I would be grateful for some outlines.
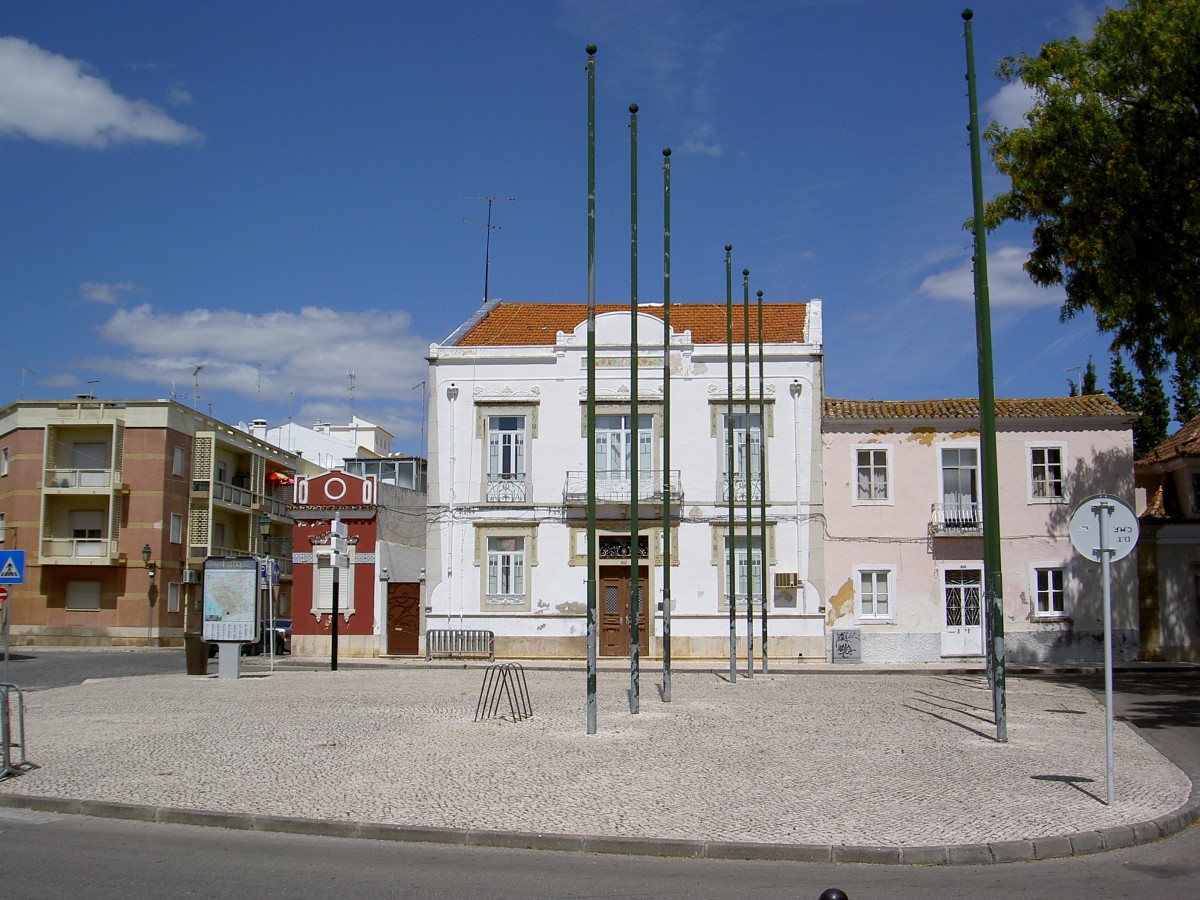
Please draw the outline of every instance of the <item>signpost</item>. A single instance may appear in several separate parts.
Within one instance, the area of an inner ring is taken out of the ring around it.
[[[238,678],[240,669],[240,642],[256,642],[259,636],[258,583],[259,561],[254,557],[237,558],[208,558],[204,565],[204,607],[203,640],[219,642],[218,678]]]
[[[1111,584],[1110,563],[1126,556],[1135,548],[1139,534],[1138,520],[1134,510],[1123,499],[1105,494],[1098,494],[1084,500],[1076,506],[1069,519],[1069,530],[1072,543],[1081,556],[1101,563],[1104,633],[1106,721],[1107,804],[1111,806],[1114,800],[1113,703]]]
[[[1,585],[23,583],[25,570],[25,551],[21,550],[0,551],[0,606],[0,622],[3,632],[3,670],[0,676],[0,758],[0,778],[19,773],[19,769],[14,767],[11,761],[10,694],[16,687],[9,682],[10,605],[8,588]],[[19,737],[24,753],[23,737]],[[23,712],[20,719],[23,724]]]

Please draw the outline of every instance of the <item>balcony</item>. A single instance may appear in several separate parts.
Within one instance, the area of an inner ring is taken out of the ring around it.
[[[53,493],[65,491],[75,493],[91,494],[108,492],[114,484],[114,472],[110,469],[75,469],[51,468],[44,471],[44,486],[47,491]]]
[[[747,497],[747,477],[743,474],[736,474],[732,480],[733,496],[734,501],[745,501]],[[751,501],[758,501],[762,499],[762,486],[760,477],[757,473],[751,477],[749,485]],[[727,502],[730,498],[730,483],[727,479],[723,479],[720,486],[720,499]]]
[[[195,481],[192,485],[192,493],[211,497],[214,502],[220,503],[228,507],[244,510],[250,510],[254,502],[255,496],[250,490],[223,482]]]
[[[638,472],[637,500],[641,503],[663,502],[664,484],[671,502],[680,503],[683,499],[680,470],[648,470]],[[632,480],[628,472],[597,472],[595,476],[596,500],[602,503],[629,503],[633,501],[633,489]],[[568,471],[564,491],[564,503],[568,505],[587,503],[587,471]]]
[[[41,545],[41,563],[55,565],[110,565],[118,556],[118,542],[100,538],[43,538]]]
[[[981,504],[976,501],[960,501],[955,503],[933,504],[930,525],[930,534],[944,536],[981,536],[983,532],[982,513]]]
[[[487,502],[496,503],[522,503],[526,501],[527,495],[526,473],[508,473],[506,474],[491,474],[487,475],[486,496]]]

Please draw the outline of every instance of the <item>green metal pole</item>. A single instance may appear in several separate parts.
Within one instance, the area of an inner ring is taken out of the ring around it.
[[[733,397],[732,280],[731,257],[732,244],[725,244],[727,295],[726,301],[727,323],[726,347],[727,351],[727,401],[725,405],[726,423],[727,465],[726,482],[728,517],[726,539],[727,589],[727,600],[729,607],[729,669],[730,683],[736,683],[736,578],[734,548],[735,524]]]
[[[631,714],[639,713],[640,597],[640,491],[639,468],[640,436],[638,366],[637,304],[638,300],[637,274],[637,119],[638,105],[634,103],[629,105],[631,144],[631,282],[630,298],[631,430],[631,450],[629,458],[630,484],[630,547],[631,551],[630,680],[629,706]]]
[[[597,48],[593,43],[586,46],[588,82],[588,220],[587,243],[587,392],[586,414],[587,465],[587,562],[586,585],[587,617],[587,682],[586,715],[587,734],[595,734],[597,730],[597,666],[598,620],[596,572],[596,531],[595,376],[596,339],[595,328],[595,55]]]
[[[663,462],[662,485],[662,546],[663,568],[663,647],[662,651],[663,681],[662,698],[664,702],[671,702],[671,551],[670,511],[671,495],[670,468],[670,221],[670,147],[662,150],[664,178],[664,283],[663,288],[664,304],[663,327]]]
[[[749,282],[749,269],[743,269],[743,345],[744,367],[744,399],[743,408],[745,432],[744,448],[745,452],[745,467],[743,478],[745,488],[746,518],[745,526],[747,573],[747,678],[754,678],[754,633],[753,610],[754,587],[753,580],[753,518],[752,511],[753,497],[752,487],[753,479],[750,391]]]
[[[1007,742],[1004,630],[995,408],[994,384],[981,159],[981,136],[978,118],[972,28],[972,10],[962,11],[965,28],[974,214],[974,280],[979,361],[981,461],[983,476],[984,586],[987,612],[985,634],[993,694],[994,714],[998,741]]]
[[[762,573],[761,634],[762,672],[768,674],[768,605],[767,558],[766,493],[765,448],[767,433],[765,415],[764,386],[764,368],[763,349],[764,345],[763,324],[763,291],[759,290],[757,294],[758,330],[758,410],[760,425],[760,461],[759,468],[760,490],[760,542],[762,557],[761,569]]]

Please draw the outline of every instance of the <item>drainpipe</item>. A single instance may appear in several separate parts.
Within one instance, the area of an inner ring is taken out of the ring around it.
[[[807,489],[802,478],[803,455],[801,450],[800,403],[803,387],[799,379],[793,379],[789,387],[793,403],[794,443],[794,456],[796,491],[796,528],[795,537],[797,572],[797,591],[801,592],[798,605],[800,614],[807,614],[807,573],[805,563],[805,550],[807,549],[808,523],[801,521],[801,510],[808,505]]]
[[[449,520],[448,533],[449,537],[447,573],[448,589],[446,619],[447,629],[451,625],[454,585],[454,572],[455,568],[454,549],[455,527],[454,516],[456,451],[455,434],[456,403],[459,393],[457,386],[452,382],[445,392],[449,403],[449,436],[450,450],[448,462],[448,500]]]

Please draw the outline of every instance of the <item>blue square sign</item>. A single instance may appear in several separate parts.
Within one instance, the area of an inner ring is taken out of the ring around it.
[[[0,584],[19,584],[24,582],[25,566],[25,551],[21,550],[0,551]]]

